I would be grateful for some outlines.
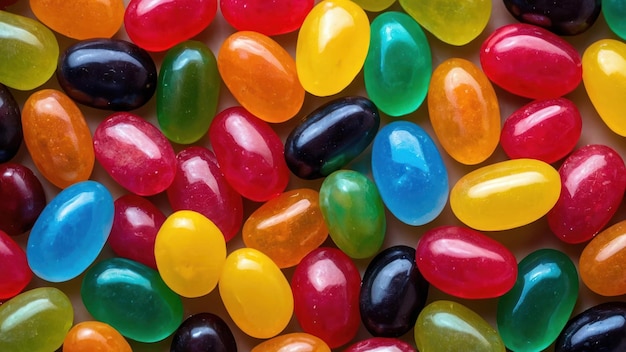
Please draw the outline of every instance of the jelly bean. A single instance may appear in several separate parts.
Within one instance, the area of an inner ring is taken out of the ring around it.
[[[185,149],[177,154],[177,168],[174,180],[167,190],[167,196],[171,206],[174,211],[187,209],[195,211],[200,213],[215,223],[221,231],[226,241],[230,241],[241,229],[243,218],[243,203],[241,195],[234,190],[228,183],[217,162],[215,155],[208,149],[196,146],[192,146]]]
[[[232,332],[226,323],[219,316],[209,313],[197,313],[186,319],[178,328],[174,333],[171,345],[170,352],[203,352],[207,351],[224,352],[237,352],[237,344]]]
[[[471,62],[464,59],[452,58],[440,64],[433,73],[428,92],[428,108],[430,120],[434,131],[444,150],[453,158],[460,163],[470,165],[481,163],[491,156],[498,144],[500,137],[500,111],[498,101],[493,87],[483,72]]]
[[[30,230],[46,204],[46,196],[42,185],[39,180],[30,169],[23,165],[12,163],[0,164],[0,209],[0,230],[5,231],[8,235],[15,236],[21,234]]]
[[[601,0],[601,11],[608,26],[611,30],[614,33],[622,39],[626,39],[626,24],[623,20],[624,16],[626,16],[626,7],[623,6],[622,0]]]
[[[402,352],[416,352],[415,348],[403,341],[395,338],[373,337],[355,343],[349,346],[344,352],[375,352],[379,351]]]
[[[110,110],[132,110],[141,107],[153,96],[157,86],[157,73],[155,63],[148,53],[134,44],[123,40],[102,38],[80,41],[70,46],[64,51],[59,59],[59,66],[56,77],[62,89],[73,99],[78,102],[94,108]]]
[[[306,17],[299,31],[296,46],[296,66],[299,79],[306,91],[317,96],[329,96],[340,92],[352,82],[363,66],[368,51],[370,39],[369,20],[366,13],[356,4],[348,0],[325,0],[316,4]]]
[[[323,177],[343,167],[364,151],[374,138],[380,123],[380,118],[377,107],[366,97],[344,97],[333,100],[321,106],[310,113],[291,131],[285,142],[285,158],[290,169],[296,176],[306,179],[314,179]]]
[[[256,338],[270,338],[279,334],[288,324],[293,314],[294,301],[289,283],[281,271],[270,258],[258,250],[251,248],[241,248],[229,254],[224,265],[222,274],[219,283],[219,293],[225,307],[233,321],[244,333]]]
[[[17,0],[0,0],[0,10],[3,10],[4,8],[9,6],[17,2]]]
[[[217,60],[219,72],[225,84],[238,102],[252,114],[267,122],[278,123],[289,120],[299,112],[304,100],[304,90],[298,79],[294,60],[287,51],[271,38],[259,33],[248,31],[241,31],[233,34],[224,40],[220,48]]]
[[[382,128],[376,136],[373,143],[372,158],[372,167],[373,177],[384,203],[392,214],[404,223],[415,226],[425,224],[431,221],[440,214],[447,201],[448,195],[448,177],[447,170],[439,153],[433,141],[423,129],[416,124],[406,121],[395,121]]]
[[[27,261],[26,254],[19,245],[7,234],[0,230],[0,301],[18,295],[28,284],[32,277],[32,273]]]
[[[580,55],[572,45],[559,36],[540,27],[519,23],[502,26],[495,30],[483,43],[480,50],[480,62],[485,73],[492,82],[510,93],[533,99],[542,99],[557,98],[573,91],[580,84],[582,77],[582,67]]]
[[[361,281],[358,269],[349,257],[338,249],[326,247],[321,247],[308,254],[298,265],[294,271],[291,283],[295,306],[295,315],[304,332],[317,336],[326,342],[330,348],[335,348],[347,343],[356,336],[360,324],[359,301],[359,293]]]
[[[432,1],[425,3],[415,0],[398,0],[403,9],[422,26],[440,40],[448,44],[459,46],[467,44],[480,35],[486,26],[491,15],[492,7],[491,1],[483,0],[468,2],[461,2],[453,0],[442,0]]]
[[[375,184],[364,175],[356,171],[348,170],[340,170],[332,173],[322,183],[319,195],[321,212],[328,227],[330,236],[339,249],[352,258],[369,258],[379,251],[385,238],[386,227],[386,219],[384,205]]]
[[[504,0],[504,4],[507,9],[518,21],[542,27],[560,35],[576,35],[584,32],[594,24],[601,11],[601,0],[571,0],[566,2],[554,3],[554,1],[548,0],[531,1],[527,0]]]
[[[609,39],[603,39],[593,43],[586,48],[583,54],[583,80],[586,92],[595,109],[603,121],[612,131],[621,136],[626,136],[626,124],[621,113],[622,109],[626,108],[626,104],[622,98],[626,90],[626,44],[620,41]]]
[[[267,202],[253,212],[245,222],[242,231],[242,238],[246,246],[261,251],[273,260],[279,268],[285,268],[297,265],[308,253],[317,248],[325,241],[328,235],[328,231],[320,208],[318,192],[311,189],[301,188],[285,192]]]
[[[548,163],[553,163],[563,158],[573,150],[579,140],[582,130],[582,120],[579,110],[573,102],[565,98],[554,98],[556,99],[536,100],[525,105],[513,112],[505,121],[501,131],[500,144],[510,159],[525,158],[537,159]]]
[[[598,294],[605,296],[616,296],[626,294],[626,272],[622,264],[626,258],[626,221],[621,221],[602,231],[586,245],[579,258],[579,267],[581,279],[590,290]]]
[[[365,10],[371,12],[380,12],[388,8],[392,5],[393,5],[396,0],[355,0],[354,2],[357,4]]]
[[[73,101],[60,91],[52,89],[44,89],[31,94],[24,104],[22,112],[22,123],[24,135],[24,141],[36,167],[46,179],[59,188],[65,188],[73,184],[89,179],[92,172],[95,161],[91,132],[82,113]]]
[[[232,0],[220,0],[220,10],[225,20],[232,26],[240,31],[254,31],[269,36],[271,36],[293,32],[300,28],[306,16],[314,6],[314,0],[280,0],[269,2],[262,0],[248,0],[244,1]]]
[[[75,184],[63,190],[45,207],[36,221],[29,235],[26,251],[29,265],[35,274],[42,279],[53,282],[62,282],[75,278],[89,267],[95,260],[106,243],[112,226],[114,215],[114,205],[112,196],[106,188],[98,182],[89,180]]]
[[[166,54],[161,64],[157,88],[157,115],[159,126],[164,135],[173,142],[181,144],[188,144],[196,142],[206,134],[213,118],[216,114],[221,82],[215,57],[209,48],[203,43],[196,41],[185,41],[170,49]]]
[[[561,187],[561,182],[558,172],[550,165],[542,161],[531,159],[516,159],[496,163],[477,169],[460,178],[453,187],[450,194],[450,201],[451,209],[458,219],[468,226],[481,231],[497,231],[511,229],[526,225],[542,217],[552,208],[559,198]]]
[[[569,321],[558,337],[555,344],[555,352],[582,352],[592,349],[595,351],[615,352],[622,351],[626,348],[626,303],[622,302],[605,302],[589,308],[576,316]]]
[[[16,101],[8,88],[0,83],[0,163],[6,162],[13,158],[17,153],[21,145],[23,138],[23,134],[21,122],[21,116],[18,103]]]
[[[91,352],[95,351],[104,352],[132,352],[132,348],[120,333],[108,324],[96,321],[84,321],[77,324],[70,329],[63,342],[63,352]]]
[[[548,224],[553,233],[561,240],[568,243],[580,243],[588,241],[606,225],[616,212],[622,201],[626,187],[626,168],[622,159],[618,152],[609,147],[602,145],[587,145],[575,151],[567,157],[559,169],[561,181],[561,193],[557,202],[547,215]]]
[[[163,340],[175,331],[182,322],[183,314],[183,307],[180,297],[168,288],[156,271],[142,264],[123,258],[110,258],[99,262],[88,270],[82,282],[81,291],[82,302],[89,312],[96,320],[109,324],[124,336],[139,342],[151,343]]]
[[[284,191],[289,181],[289,170],[285,162],[282,141],[276,132],[265,122],[257,118],[242,107],[231,107],[219,113],[214,119],[209,129],[209,138],[219,164],[229,184],[244,197],[257,202],[267,201]]]
[[[252,348],[251,352],[265,352],[288,351],[317,352],[332,352],[328,346],[322,339],[310,334],[299,332],[277,336],[261,343]]]
[[[368,331],[375,336],[398,337],[413,329],[418,315],[425,305],[428,293],[429,285],[416,266],[415,257],[415,249],[401,245],[396,245],[388,248],[378,254],[368,265],[363,277],[360,293],[359,305],[362,322]]]
[[[14,14],[0,10],[0,24],[3,34],[0,40],[0,55],[3,59],[0,65],[0,83],[12,88],[22,90],[32,90],[44,84],[55,73],[59,54],[59,47],[55,36],[49,29],[39,22],[30,18]]]
[[[516,351],[538,351],[543,350],[553,343],[569,319],[578,298],[579,283],[576,268],[567,255],[554,249],[541,249],[533,252],[520,261],[518,268],[518,278],[513,288],[499,299],[497,310],[497,320],[498,330],[507,348]]]
[[[44,24],[54,31],[68,37],[80,40],[92,38],[110,38],[119,30],[123,22],[124,10],[124,0],[100,0],[96,1],[90,0],[69,1],[59,0],[29,0],[30,7],[35,16]]]
[[[423,309],[417,320],[414,331],[415,342],[419,351],[482,351],[505,352],[505,346],[498,334],[485,320],[472,310],[459,303],[451,301],[439,300],[431,303]]]
[[[166,138],[158,129],[148,122],[135,114],[119,112],[111,115],[99,124],[94,134],[93,142],[96,158],[112,178],[123,187],[132,192],[144,196],[154,195],[167,189],[173,181],[176,169],[176,157],[172,146]]]
[[[426,96],[432,72],[432,60],[430,47],[422,28],[409,16],[400,12],[390,11],[377,16],[371,24],[370,47],[364,65],[364,79],[365,87],[369,97],[381,111],[391,116],[401,116],[414,112],[423,102]]]
[[[217,0],[130,0],[124,13],[124,27],[130,39],[139,46],[149,51],[164,51],[201,33],[214,20],[217,10]]]
[[[517,278],[517,262],[515,257],[508,248],[491,238],[471,229],[455,226],[442,226],[427,230],[419,240],[416,251],[417,265],[420,271],[431,284],[446,293],[458,297],[470,299],[479,299],[499,297],[510,290],[513,286]]]

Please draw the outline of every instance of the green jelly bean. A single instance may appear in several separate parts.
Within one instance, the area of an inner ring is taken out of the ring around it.
[[[40,287],[21,293],[0,306],[0,351],[7,352],[47,352],[54,351],[62,345],[65,337],[73,323],[73,309],[70,299],[59,289],[51,287]]]
[[[81,289],[82,301],[89,312],[96,320],[109,324],[126,337],[141,342],[151,343],[163,340],[175,331],[182,322],[183,314],[183,308],[181,299],[164,282],[157,271],[137,262],[122,258],[111,258],[100,262],[91,268],[84,277]]]
[[[56,69],[59,55],[59,48],[57,40],[52,31],[36,20],[4,11],[0,11],[0,83],[12,88],[20,90],[31,90],[44,84],[52,76]]]
[[[622,0],[602,0],[601,5],[602,13],[610,29],[618,36],[622,39],[626,39],[626,21],[623,20],[626,18],[626,3]]]
[[[348,170],[340,170],[332,173],[322,183],[319,194],[321,211],[328,227],[330,236],[339,249],[351,257],[357,259],[370,257],[377,253],[384,241],[386,228],[386,220],[383,202],[376,186],[371,180],[359,172]]]
[[[426,37],[419,24],[412,18],[404,13],[391,11],[378,15],[371,24],[370,46],[364,66],[364,79],[365,87],[369,97],[381,111],[391,116],[400,116],[415,112],[423,102],[426,96],[432,74],[432,60],[430,47]]]
[[[419,351],[430,351],[434,352],[455,351],[496,352],[505,352],[505,346],[498,333],[479,315],[458,302],[441,300],[432,302],[420,312],[414,328],[414,335],[416,344]]]
[[[181,144],[187,144],[194,143],[206,134],[216,112],[220,89],[220,79],[215,56],[206,45],[198,41],[187,41],[177,45],[169,50],[162,61],[157,88],[157,117],[160,128],[164,135],[173,142]]]
[[[497,310],[497,319],[498,329],[503,340],[508,348],[517,352],[545,350],[556,339],[568,320],[574,308],[578,296],[579,282],[576,268],[568,256],[558,250],[550,249],[540,249],[526,256],[518,265],[518,278],[513,288],[499,299]]]

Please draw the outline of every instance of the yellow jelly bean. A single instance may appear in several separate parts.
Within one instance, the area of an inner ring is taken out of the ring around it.
[[[364,9],[364,10],[372,12],[379,12],[384,10],[391,6],[396,0],[353,0],[353,1]]]

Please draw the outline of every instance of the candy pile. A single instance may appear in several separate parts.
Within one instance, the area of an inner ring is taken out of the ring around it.
[[[620,210],[626,186],[623,139],[626,134],[626,53],[623,0],[526,1],[456,0],[273,0],[58,0],[0,1],[0,64],[0,352],[164,351],[462,351],[577,351],[588,350],[623,351],[626,347],[626,304],[618,296],[626,295],[626,223]]]

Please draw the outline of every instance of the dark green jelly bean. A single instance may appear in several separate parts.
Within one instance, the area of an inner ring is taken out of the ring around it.
[[[134,44],[127,41],[116,39],[91,39],[78,42],[65,50],[59,59],[59,65],[57,71],[57,78],[61,87],[69,97],[78,102],[94,108],[118,111],[128,111],[141,107],[154,95],[157,85],[157,73],[154,61],[147,52]]]
[[[15,100],[8,88],[0,83],[0,163],[6,162],[13,158],[17,153],[22,142],[23,138],[23,134],[21,122],[21,117],[18,103]]]
[[[176,331],[173,336],[170,352],[204,352],[208,351],[219,352],[237,352],[237,347],[235,338],[227,324],[217,315],[210,313],[199,313],[191,316],[184,321]]]
[[[593,25],[601,12],[601,0],[561,0],[557,1],[551,0],[504,0],[505,7],[520,22],[531,24],[545,28],[559,35],[574,35],[579,34],[585,31]]]
[[[555,346],[555,352],[583,352],[588,351],[619,352],[626,351],[626,302],[620,302],[607,302],[592,307],[577,315],[569,321],[557,339]]]

